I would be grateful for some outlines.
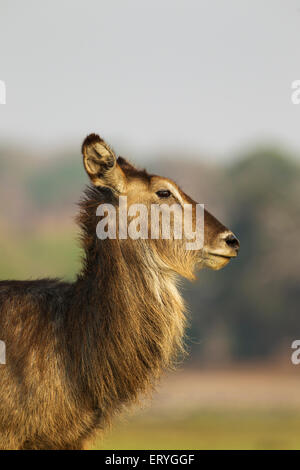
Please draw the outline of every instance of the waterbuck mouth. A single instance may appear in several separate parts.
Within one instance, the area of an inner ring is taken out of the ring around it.
[[[235,253],[228,254],[224,254],[212,252],[207,252],[203,259],[204,266],[214,270],[218,270],[223,268],[224,267],[229,263],[232,258],[236,258],[237,256],[237,252]]]
[[[219,254],[220,253],[209,252],[208,255],[211,256],[215,257],[226,258],[230,260],[232,258],[233,258],[237,257],[237,253],[229,255]]]

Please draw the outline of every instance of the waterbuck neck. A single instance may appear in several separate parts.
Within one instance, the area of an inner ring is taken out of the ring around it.
[[[78,368],[85,386],[93,397],[95,405],[100,407],[103,414],[111,415],[113,410],[117,411],[123,404],[129,404],[137,399],[140,394],[150,391],[164,369],[171,366],[178,352],[182,351],[182,340],[185,323],[183,302],[176,287],[175,278],[168,271],[158,268],[149,245],[143,240],[98,240],[96,233],[95,207],[99,201],[89,200],[81,204],[81,214],[79,220],[83,233],[82,239],[85,256],[83,269],[75,284],[74,311],[80,311],[79,317],[73,320],[80,324],[78,329],[81,354],[80,364]]]

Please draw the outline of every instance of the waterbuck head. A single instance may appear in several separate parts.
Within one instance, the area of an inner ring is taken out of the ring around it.
[[[94,187],[99,188],[100,192],[107,195],[107,201],[104,197],[104,208],[100,209],[97,215],[102,216],[101,230],[106,224],[106,230],[97,237],[105,239],[109,236],[124,244],[136,244],[137,248],[142,249],[146,258],[151,252],[151,260],[157,265],[157,269],[163,269],[175,272],[189,279],[193,279],[195,270],[205,266],[217,270],[225,266],[232,258],[237,256],[239,248],[239,242],[233,233],[222,224],[201,205],[194,201],[178,187],[176,183],[167,178],[149,174],[144,170],[139,170],[121,156],[117,158],[113,150],[97,135],[91,134],[84,140],[82,148],[84,167]],[[108,214],[110,208],[106,201],[112,206],[112,212]]]

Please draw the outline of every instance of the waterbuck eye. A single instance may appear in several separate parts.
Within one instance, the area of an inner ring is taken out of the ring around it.
[[[161,198],[167,198],[171,196],[171,192],[168,190],[160,190],[156,192],[157,196]]]

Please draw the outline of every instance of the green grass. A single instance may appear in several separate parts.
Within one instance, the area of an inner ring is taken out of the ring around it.
[[[153,416],[141,416],[124,421],[114,423],[113,431],[105,437],[103,441],[98,441],[95,448],[99,449],[130,450],[134,449],[171,450],[190,449],[194,450],[211,449],[300,449],[300,412],[284,411],[259,411],[212,411],[208,412],[198,411],[191,415],[182,418]]]
[[[41,277],[61,277],[67,279],[72,279],[80,266],[80,251],[78,242],[76,242],[75,233],[54,233],[49,234],[39,233],[34,237],[18,237],[10,238],[9,236],[1,237],[0,242],[0,251],[1,255],[0,270],[0,279],[33,279]]]

